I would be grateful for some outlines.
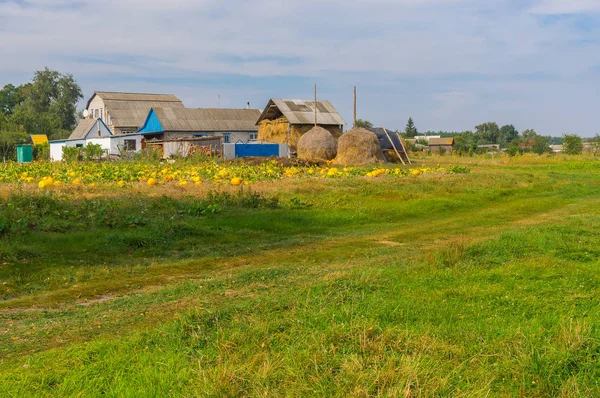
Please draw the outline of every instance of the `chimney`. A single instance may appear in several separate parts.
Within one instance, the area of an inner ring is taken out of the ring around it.
[[[250,109],[250,102],[247,102],[247,109]]]

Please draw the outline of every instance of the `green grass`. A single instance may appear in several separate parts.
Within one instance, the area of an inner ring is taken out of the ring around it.
[[[600,396],[600,272],[600,162],[590,158],[458,159],[471,168],[471,174],[409,178],[276,182],[255,188],[254,194],[154,197],[133,193],[109,194],[86,200],[67,195],[37,196],[24,194],[3,199],[0,220],[5,220],[0,255],[0,396],[528,396]],[[434,163],[448,161],[443,157],[428,160]]]

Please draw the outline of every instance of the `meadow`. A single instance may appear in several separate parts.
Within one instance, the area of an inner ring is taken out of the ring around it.
[[[0,396],[234,396],[477,397],[481,396],[566,397],[600,396],[600,237],[600,160],[590,156],[458,157],[422,157],[411,167],[362,167],[255,165],[214,163],[33,165],[0,167]]]

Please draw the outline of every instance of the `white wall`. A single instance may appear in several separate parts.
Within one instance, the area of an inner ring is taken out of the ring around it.
[[[50,157],[51,161],[61,161],[63,156],[62,151],[63,147],[74,147],[78,145],[86,145],[86,140],[70,140],[68,141],[50,142]]]

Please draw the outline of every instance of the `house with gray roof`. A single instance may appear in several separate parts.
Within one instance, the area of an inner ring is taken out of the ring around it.
[[[257,139],[258,128],[255,123],[262,111],[256,109],[199,108],[167,108],[157,107],[150,110],[139,132],[149,139],[170,140],[185,137],[221,137],[224,143],[234,143],[240,141],[246,143]]]
[[[153,94],[110,92],[101,92],[99,91],[94,93],[87,103],[86,108],[87,117],[81,120],[79,124],[69,138],[74,138],[84,130],[92,120],[100,119],[111,131],[115,135],[134,133],[143,125],[150,110],[155,107],[180,109],[185,107],[180,99],[173,95],[169,94]]]

